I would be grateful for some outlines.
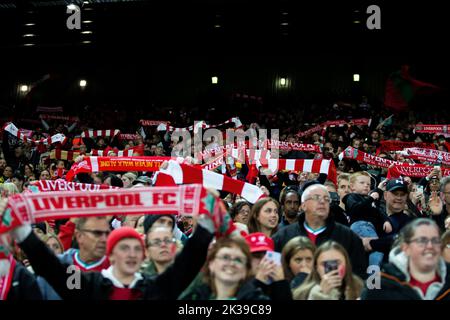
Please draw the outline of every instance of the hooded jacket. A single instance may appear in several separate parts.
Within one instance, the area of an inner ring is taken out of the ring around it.
[[[410,283],[411,277],[408,271],[408,265],[409,259],[399,247],[395,247],[389,254],[389,263],[385,265],[381,273],[380,289],[364,289],[362,296],[362,300],[450,300],[450,281],[449,266],[441,257],[439,260],[437,272],[441,280],[438,282],[433,283],[429,286],[425,295],[419,288],[411,286]]]

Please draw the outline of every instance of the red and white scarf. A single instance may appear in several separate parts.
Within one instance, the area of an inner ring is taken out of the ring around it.
[[[326,129],[328,127],[332,128],[337,127],[342,127],[346,125],[351,126],[349,125],[364,126],[370,126],[371,122],[371,119],[363,118],[359,119],[345,120],[332,120],[324,122],[306,131],[302,132],[301,131],[297,133],[298,138],[299,137],[303,137],[308,136],[314,133],[319,132]]]
[[[166,169],[160,168],[156,176],[154,185],[158,186],[161,185],[186,184],[200,183],[205,187],[241,195],[244,198],[251,203],[254,203],[261,198],[265,196],[261,190],[257,186],[216,173],[208,170],[202,169],[186,164],[181,164],[174,160],[170,160]]]
[[[450,125],[446,124],[445,125],[425,124],[416,124],[413,130],[414,133],[435,133],[439,134],[440,133],[449,133]]]
[[[238,117],[234,117],[229,119],[222,123],[214,125],[209,125],[202,121],[197,122],[196,124],[188,127],[182,128],[178,128],[162,123],[160,123],[157,129],[159,131],[163,131],[180,132],[193,131],[195,132],[200,128],[204,129],[213,128],[219,127],[225,125],[225,124],[234,123],[236,129],[242,127],[242,123]]]
[[[442,151],[430,149],[418,148],[407,148],[402,151],[398,151],[398,153],[406,158],[414,159],[416,160],[432,162],[432,163],[450,165],[450,153]]]
[[[5,264],[5,269],[6,275],[2,276],[0,274],[0,301],[6,300],[10,289],[15,269],[16,262],[12,255],[8,254],[8,250],[4,249],[2,245],[0,245],[0,264]]]
[[[94,156],[90,157],[86,157],[80,162],[73,164],[66,176],[66,181],[72,181],[75,175],[82,173],[89,173],[107,171],[117,172],[140,171],[150,172],[158,170],[163,161],[166,161],[172,159],[169,157],[97,157]]]
[[[349,146],[338,156],[339,160],[346,159],[351,159],[363,162],[370,165],[379,167],[383,168],[387,168],[392,165],[403,165],[404,163],[397,161],[387,159],[383,158],[363,152],[359,150]]]
[[[50,159],[62,160],[66,160],[71,161],[78,157],[80,154],[79,152],[71,151],[66,151],[59,148],[55,149],[50,152]]]
[[[171,123],[168,121],[151,120],[147,120],[141,119],[140,122],[141,125],[144,126],[159,126],[161,124],[165,124],[166,126]]]
[[[421,164],[415,164],[413,165],[396,165],[390,168],[389,168],[387,177],[388,179],[397,178],[401,176],[418,177],[416,178],[425,177],[430,174],[435,167]],[[450,168],[441,168],[442,176],[450,176]]]
[[[93,156],[108,156],[109,151],[112,151],[118,155],[116,156],[123,157],[131,157],[136,153],[140,155],[138,156],[143,156],[144,152],[144,146],[138,146],[130,148],[123,150],[119,150],[116,148],[108,148],[104,150],[100,150],[92,149],[90,155]]]
[[[380,142],[380,146],[379,151],[377,151],[378,154],[380,150],[381,151],[387,151],[385,152],[394,151],[400,151],[407,148],[415,148],[413,147],[431,149],[436,149],[436,147],[434,143],[422,143],[410,142],[391,140],[385,140]]]
[[[118,189],[118,187],[111,186],[102,184],[103,185],[90,184],[80,183],[68,182],[62,179],[58,179],[53,181],[51,180],[45,180],[33,181],[30,186],[36,186],[40,192],[63,191],[95,191],[111,189]]]
[[[204,202],[207,195],[206,190],[200,185],[187,185],[183,186],[172,186],[129,189],[101,190],[96,192],[74,191],[66,191],[17,194],[9,197],[7,208],[3,214],[0,224],[0,235],[20,225],[37,223],[53,219],[66,219],[78,217],[143,214],[178,214],[195,215],[204,213],[209,214]]]
[[[120,134],[120,130],[116,129],[112,129],[114,130],[86,130],[82,132],[81,137],[82,138],[87,138],[106,137],[114,137],[119,134]]]
[[[56,115],[42,114],[38,117],[43,120],[60,120],[74,122],[79,121],[79,117],[77,116],[66,116]]]
[[[329,160],[305,159],[269,159],[267,166],[263,165],[261,167],[268,167],[274,175],[278,170],[286,171],[305,172],[316,173],[320,173],[327,174],[327,178],[335,184],[337,185],[337,174],[335,166],[333,161]]]
[[[67,138],[63,135],[65,134],[56,134],[50,137],[37,140],[31,139],[29,138],[23,133],[12,123],[8,123],[4,126],[4,130],[9,133],[16,137],[25,142],[30,143],[33,145],[40,145],[38,144],[46,145],[58,143],[61,143],[63,146],[67,140]]]
[[[320,146],[312,144],[306,144],[293,142],[270,140],[271,139],[264,141],[260,144],[260,149],[272,149],[289,150],[300,151],[317,153],[321,153],[321,151]]]

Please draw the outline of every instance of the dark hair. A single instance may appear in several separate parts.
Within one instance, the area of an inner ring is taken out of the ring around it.
[[[107,178],[111,178],[111,186],[113,186],[122,188],[123,186],[123,181],[115,175],[113,174],[107,174],[103,179],[103,183]]]
[[[230,238],[224,237],[219,239],[213,244],[212,248],[209,252],[205,264],[205,271],[203,279],[206,284],[210,287],[214,295],[217,295],[216,289],[214,283],[214,274],[210,274],[209,265],[215,258],[220,249],[225,248],[223,247],[230,248],[236,247],[242,251],[246,258],[246,262],[245,267],[247,271],[246,278],[241,281],[241,284],[248,280],[251,275],[252,265],[252,256],[248,245],[246,241],[242,238]]]
[[[299,251],[304,250],[310,250],[313,256],[315,252],[316,248],[315,244],[308,238],[303,236],[296,236],[288,241],[282,250],[282,263],[285,274],[286,279],[290,281],[295,277],[291,270],[289,266],[291,258]]]
[[[249,232],[252,233],[258,232],[262,232],[260,225],[257,219],[263,206],[270,202],[276,203],[275,204],[278,210],[278,217],[280,220],[280,206],[278,202],[274,199],[270,197],[267,197],[257,201],[253,206],[250,215],[248,223]],[[272,230],[272,234],[274,234],[277,230],[277,226]]]
[[[285,200],[288,193],[295,193],[297,196],[300,203],[300,199],[299,188],[297,185],[289,185],[282,189],[281,193],[280,191],[279,201],[280,205],[284,205]]]
[[[248,202],[244,200],[240,200],[240,201],[235,202],[232,206],[229,211],[230,217],[231,217],[233,221],[241,209],[245,206],[249,206],[250,210],[252,207],[252,205]]]
[[[422,226],[422,225],[435,227],[439,234],[440,236],[440,229],[434,220],[433,220],[429,218],[419,218],[412,221],[402,228],[399,235],[399,239],[398,243],[401,244],[406,243],[410,243],[411,239],[413,238],[418,227]]]

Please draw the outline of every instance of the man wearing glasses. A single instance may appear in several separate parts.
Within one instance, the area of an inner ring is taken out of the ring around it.
[[[318,246],[327,241],[332,240],[337,242],[344,246],[349,254],[353,269],[356,274],[363,278],[367,278],[366,270],[368,262],[368,258],[365,252],[361,239],[352,231],[347,227],[335,222],[334,219],[329,218],[331,198],[326,187],[318,183],[308,186],[303,192],[301,198],[301,207],[304,213],[299,216],[298,222],[290,225],[278,231],[273,237],[275,245],[275,251],[281,252],[285,244],[291,239],[297,236],[305,236]]]
[[[82,272],[99,271],[106,269],[110,266],[109,259],[105,256],[106,250],[106,243],[108,236],[110,233],[110,227],[106,217],[90,217],[88,218],[80,218],[76,220],[75,227],[75,237],[78,243],[79,249],[70,248],[59,257],[62,263],[77,266]]]

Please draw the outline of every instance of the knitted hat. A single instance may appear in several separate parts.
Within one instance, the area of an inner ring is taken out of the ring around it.
[[[160,218],[166,216],[172,219],[173,221],[173,226],[172,230],[175,226],[175,224],[176,224],[174,215],[166,214],[160,215],[154,214],[150,214],[145,216],[143,225],[144,227],[144,234],[147,234],[148,232],[156,221]]]
[[[144,242],[140,234],[134,229],[130,227],[121,227],[117,229],[116,229],[109,234],[107,241],[106,256],[110,256],[116,244],[123,239],[132,238],[137,239],[140,243],[143,249],[143,253],[145,251],[145,247]]]

